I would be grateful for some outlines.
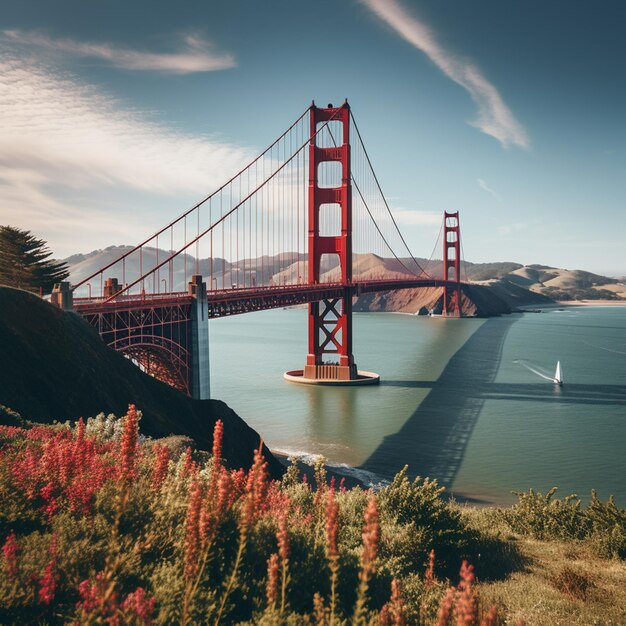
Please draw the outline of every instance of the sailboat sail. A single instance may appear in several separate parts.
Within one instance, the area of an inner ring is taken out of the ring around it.
[[[556,367],[555,375],[554,378],[554,382],[557,384],[562,385],[563,381],[562,372],[560,361],[558,361]]]

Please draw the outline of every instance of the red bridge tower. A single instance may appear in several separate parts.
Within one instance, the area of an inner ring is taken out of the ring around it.
[[[442,316],[449,317],[462,317],[460,262],[461,257],[460,246],[460,237],[459,212],[446,212],[444,214],[443,247],[443,279],[447,281],[453,281],[457,284],[454,286],[444,286],[443,291],[443,299]]]
[[[350,149],[349,138],[350,108],[346,102],[338,108],[318,108],[313,104],[310,109],[309,177],[308,200],[308,261],[309,283],[320,283],[320,264],[323,254],[338,254],[342,283],[347,286],[352,282],[352,210],[350,167]],[[352,291],[350,287],[346,287],[342,298],[309,303],[308,336],[309,349],[303,374],[304,378],[317,380],[321,379],[352,380],[357,379],[357,371],[352,352]],[[341,233],[337,236],[321,236],[320,231],[320,210],[323,205],[331,205],[341,213]],[[319,187],[320,165],[326,162],[340,163],[341,169],[341,187]],[[341,136],[335,139],[338,145],[331,147],[319,147],[318,124],[330,121],[341,123]],[[324,363],[324,355],[337,355],[338,361],[331,363]]]

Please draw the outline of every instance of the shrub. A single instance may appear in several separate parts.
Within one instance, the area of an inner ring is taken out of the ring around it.
[[[446,615],[479,623],[481,612],[470,565],[463,563],[460,586],[448,592],[448,584],[439,578],[443,572],[454,570],[462,561],[476,532],[468,528],[457,509],[441,499],[442,490],[434,481],[409,480],[403,470],[389,487],[378,491],[336,489],[320,464],[315,470],[315,490],[290,468],[283,481],[269,481],[260,445],[250,471],[226,469],[221,460],[222,424],[215,425],[213,454],[207,459],[188,450],[176,458],[164,443],[141,440],[138,427],[140,414],[132,405],[122,420],[102,415],[72,427],[0,427],[0,545],[0,623],[4,623],[269,624],[379,624],[435,623],[444,595]],[[613,509],[597,504],[594,509],[597,520],[612,518]]]
[[[533,491],[517,493],[519,500],[513,507],[500,511],[501,519],[515,532],[540,539],[554,539],[583,541],[589,544],[599,556],[606,558],[626,558],[626,510],[618,509],[612,496],[605,502],[600,501],[594,489],[587,507],[582,508],[580,499],[574,494],[568,496],[563,499],[553,498],[558,488],[554,487],[544,495]]]

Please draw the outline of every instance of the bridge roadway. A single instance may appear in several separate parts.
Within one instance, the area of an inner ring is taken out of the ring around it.
[[[310,303],[316,301],[343,298],[349,290],[353,296],[377,292],[413,288],[437,287],[457,289],[461,283],[449,280],[405,278],[407,279],[373,279],[353,282],[349,284],[339,283],[327,283],[292,285],[258,286],[250,288],[235,288],[219,290],[207,291],[208,317],[213,318]],[[183,306],[192,302],[193,297],[186,292],[136,295],[121,295],[113,299],[101,297],[97,298],[74,298],[74,310],[84,316],[112,313],[119,313],[164,307]]]

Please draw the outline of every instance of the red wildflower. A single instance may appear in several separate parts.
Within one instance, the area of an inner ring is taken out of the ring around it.
[[[429,561],[428,566],[425,572],[425,583],[426,587],[430,587],[434,583],[435,577],[434,571],[435,561],[435,554],[434,549],[431,549],[429,556]]]
[[[279,554],[273,553],[267,562],[267,575],[266,592],[267,604],[272,607],[275,606],[278,595],[278,581],[279,559]]]
[[[213,445],[212,450],[214,467],[221,465],[222,459],[222,454],[223,432],[224,426],[222,420],[217,420],[214,427],[213,438]]]
[[[190,488],[190,496],[187,510],[186,525],[186,530],[184,546],[185,571],[185,575],[189,580],[195,575],[198,566],[199,530],[200,517],[202,501],[202,483],[195,477]]]
[[[246,486],[246,501],[244,509],[243,524],[243,528],[250,528],[262,513],[263,504],[267,489],[267,464],[264,459],[262,452],[262,441],[255,451],[253,464],[248,474]]]
[[[51,540],[49,551],[51,558],[46,567],[42,576],[39,581],[39,598],[41,603],[48,605],[51,603],[55,596],[57,583],[56,560],[56,551],[57,539],[56,534],[53,534]]]
[[[459,592],[456,603],[457,626],[477,626],[478,622],[478,600],[473,587],[473,583],[475,579],[475,575],[473,572],[473,566],[468,564],[464,559],[461,567],[460,574],[461,578],[458,588]]]
[[[148,596],[142,587],[138,587],[135,591],[127,595],[122,604],[122,608],[126,613],[135,617],[143,624],[147,625],[151,624],[155,605],[155,599]]]
[[[55,559],[52,558],[46,567],[42,576],[39,581],[39,599],[42,604],[49,605],[53,601],[56,593],[57,580],[56,563]]]
[[[4,558],[9,576],[13,580],[17,579],[18,571],[18,559],[20,551],[20,548],[14,531],[12,530],[5,541],[2,549]]]
[[[455,594],[455,590],[452,586],[447,592],[445,597],[442,600],[439,606],[437,626],[448,626],[452,613],[454,606]]]
[[[290,548],[289,542],[289,538],[287,530],[287,511],[284,509],[279,518],[279,528],[276,534],[278,543],[279,553],[282,563],[284,564],[288,561]]]
[[[231,476],[228,471],[222,468],[219,475],[217,487],[217,500],[216,507],[218,511],[226,511],[232,504],[231,500],[233,489],[233,482]]]
[[[119,624],[119,620],[117,616],[119,608],[119,601],[117,593],[108,589],[109,584],[105,578],[103,572],[99,572],[94,581],[85,580],[80,583],[78,589],[81,600],[77,604],[77,608],[81,611],[83,619],[80,623],[91,623],[90,619],[84,619],[85,616],[98,615],[105,618],[104,623],[111,626]],[[103,620],[98,620],[100,624]]]
[[[379,517],[375,495],[371,495],[364,516],[364,526],[362,534],[363,548],[361,559],[361,576],[368,578],[375,570],[375,562],[380,534]]]
[[[74,448],[76,457],[82,456],[83,449],[85,445],[85,425],[82,416],[77,423],[76,428],[76,438]]]
[[[402,596],[400,580],[393,578],[391,585],[391,598],[388,604],[390,617],[390,623],[394,626],[405,626],[406,622],[406,617],[404,609],[404,600]]]
[[[157,492],[161,487],[167,476],[169,464],[170,456],[169,448],[165,445],[158,445],[154,446],[155,458],[152,477],[152,489]]]
[[[380,532],[379,517],[376,500],[376,496],[372,494],[370,498],[364,514],[364,524],[362,534],[363,549],[361,556],[361,566],[359,574],[359,583],[353,618],[353,623],[360,624],[364,618],[366,602],[366,596],[371,576],[375,572],[378,544],[380,537]]]
[[[136,469],[135,465],[137,448],[138,430],[138,416],[136,408],[134,404],[129,404],[128,411],[123,420],[123,431],[121,439],[119,455],[120,467],[120,479],[130,481],[136,477]]]
[[[326,534],[326,552],[328,560],[332,562],[338,559],[337,534],[338,532],[338,505],[334,498],[334,490],[331,488],[328,493],[326,507],[326,522],[325,526]]]

